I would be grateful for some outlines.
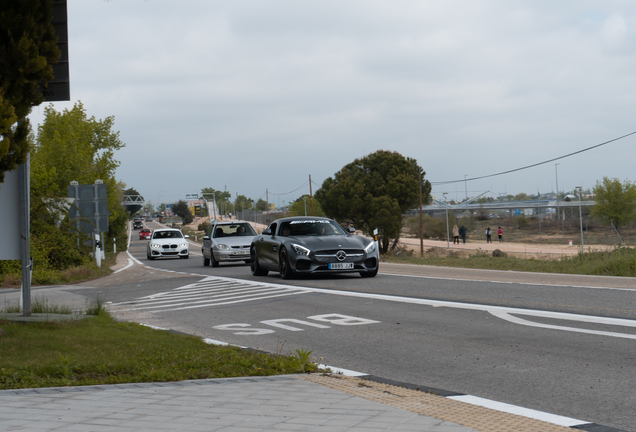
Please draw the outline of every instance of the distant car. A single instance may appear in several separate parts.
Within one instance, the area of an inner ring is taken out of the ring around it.
[[[151,260],[162,257],[178,257],[184,259],[189,259],[189,254],[188,235],[184,236],[180,230],[176,229],[158,229],[153,232],[147,246],[147,258]]]
[[[147,222],[151,222],[152,221],[152,217],[148,216],[145,218],[146,223]]]
[[[291,217],[276,220],[252,241],[250,251],[251,257],[250,266],[253,276],[265,276],[270,271],[278,271],[283,279],[288,279],[301,274],[324,274],[350,272],[357,272],[363,277],[373,277],[377,275],[379,267],[379,250],[374,240],[354,235],[355,229],[351,226],[347,232],[336,222],[328,218],[312,217]]]
[[[133,228],[134,230],[138,229],[142,229],[143,227],[143,222],[140,220],[135,220],[133,223]]]
[[[141,229],[141,231],[139,233],[139,239],[142,240],[146,239],[150,239],[151,235],[151,230],[146,228],[147,229]]]
[[[221,222],[213,221],[206,232],[202,245],[203,265],[206,266],[218,267],[220,262],[235,262],[242,261],[249,264],[250,258],[250,247],[252,240],[257,234],[253,228],[249,223],[244,221],[226,222]]]

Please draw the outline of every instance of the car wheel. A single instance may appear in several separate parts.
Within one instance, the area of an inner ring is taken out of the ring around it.
[[[252,247],[250,251],[251,258],[250,263],[250,267],[251,273],[255,276],[266,276],[268,273],[268,271],[263,269],[259,264],[257,255],[255,247]]]
[[[203,266],[209,266],[210,264],[210,260],[208,257],[207,259],[202,249],[203,261]]]
[[[148,252],[147,255],[147,259],[149,260],[153,260],[156,258],[152,257]]]
[[[210,258],[211,266],[214,267],[219,267],[219,263],[214,257],[213,252],[214,251],[210,250]]]
[[[380,267],[376,267],[376,269],[372,271],[366,272],[360,272],[361,277],[366,278],[370,277],[374,277],[377,275],[379,268]]]
[[[186,256],[181,255],[180,258],[183,259],[189,259],[189,255],[184,255]]]
[[[279,272],[282,279],[292,279],[294,275],[293,271],[290,265],[288,255],[286,249],[283,248],[280,253],[279,260]]]

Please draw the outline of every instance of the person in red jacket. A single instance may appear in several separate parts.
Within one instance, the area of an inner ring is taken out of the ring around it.
[[[498,239],[500,243],[503,242],[503,229],[499,226],[497,231]]]

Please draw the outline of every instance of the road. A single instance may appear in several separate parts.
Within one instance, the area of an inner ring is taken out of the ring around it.
[[[634,279],[516,273],[382,264],[380,274],[371,280],[348,275],[282,281],[276,273],[254,279],[246,265],[222,265],[217,268],[203,267],[200,252],[192,246],[190,260],[146,260],[145,242],[133,238],[129,252],[141,262],[117,274],[118,282],[104,285],[95,282],[76,287],[75,292],[112,302],[111,307],[117,316],[243,346],[284,353],[298,349],[311,350],[319,362],[413,384],[464,393],[630,431],[636,431],[636,392],[631,381],[636,374],[636,313],[634,297],[636,286]]]

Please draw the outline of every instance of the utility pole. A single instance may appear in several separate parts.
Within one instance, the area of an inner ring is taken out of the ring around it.
[[[419,211],[420,221],[420,243],[421,255],[423,258],[423,226],[422,205],[422,189],[421,172],[420,174],[419,169],[418,167],[419,185],[419,201],[420,207]]]
[[[468,200],[467,191],[467,179],[466,181],[467,174],[465,174],[465,187],[466,201]]]
[[[311,211],[311,215],[314,216],[313,196],[312,187],[311,175],[309,175],[310,197]]]
[[[270,223],[269,218],[269,203],[268,194],[268,190],[266,187],[266,199],[267,209],[266,207],[267,213],[267,218],[266,220],[267,222],[268,227]]]

